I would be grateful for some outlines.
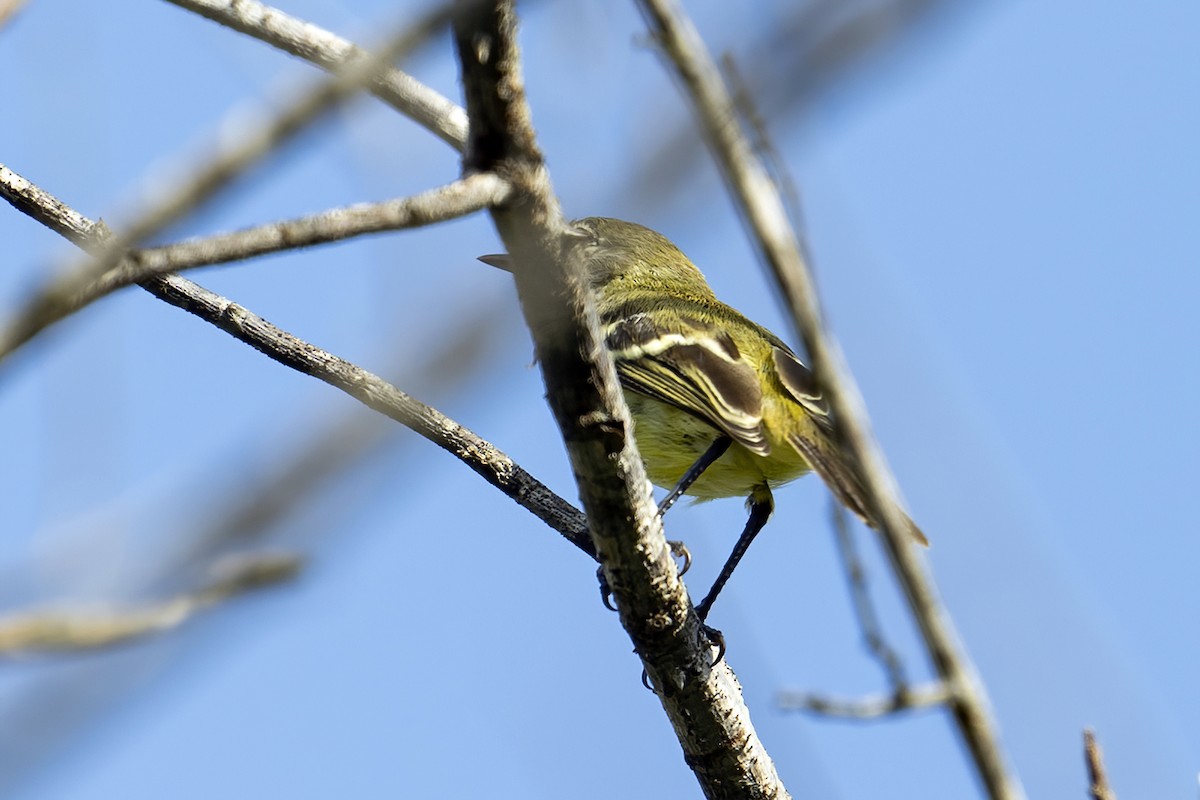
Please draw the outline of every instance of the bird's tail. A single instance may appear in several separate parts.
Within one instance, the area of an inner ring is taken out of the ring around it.
[[[793,435],[788,439],[805,458],[811,467],[822,479],[837,499],[871,528],[879,527],[869,510],[863,483],[857,471],[838,452],[832,442],[818,443],[803,436]],[[908,533],[912,539],[923,546],[928,546],[928,540],[921,530],[905,513],[901,511]]]

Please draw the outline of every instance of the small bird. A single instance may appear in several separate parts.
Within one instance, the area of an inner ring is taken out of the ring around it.
[[[589,278],[608,349],[614,361],[634,423],[634,435],[651,482],[671,491],[659,507],[663,514],[682,492],[699,500],[745,496],[750,519],[717,580],[696,611],[703,620],[740,559],[774,510],[773,489],[812,471],[818,473],[837,499],[869,526],[875,527],[858,469],[834,441],[829,407],[817,388],[810,371],[781,339],[717,299],[699,269],[666,237],[641,225],[610,218],[590,217],[571,223],[584,248]],[[479,259],[494,266],[512,269],[508,255],[490,255]],[[929,543],[920,530],[908,519],[910,536],[922,545]]]

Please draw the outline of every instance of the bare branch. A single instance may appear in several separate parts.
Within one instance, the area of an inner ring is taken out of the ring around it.
[[[908,684],[904,668],[897,654],[886,641],[871,599],[864,568],[857,551],[846,511],[840,503],[831,502],[831,518],[850,589],[854,610],[868,650],[880,664],[888,680],[889,692],[857,699],[842,699],[816,693],[791,691],[779,693],[778,704],[782,709],[806,711],[826,716],[865,720],[948,704],[951,694],[942,682],[913,687]]]
[[[680,740],[688,763],[709,798],[782,798],[788,796],[768,754],[753,729],[736,681],[725,662],[713,666],[709,647],[671,558],[631,433],[631,423],[610,357],[602,345],[594,302],[584,276],[582,255],[568,236],[536,141],[524,93],[513,3],[498,0],[481,14],[456,18],[455,33],[470,121],[470,139],[464,168],[494,171],[510,180],[517,195],[509,206],[491,212],[516,267],[514,273],[524,312],[534,337],[550,403],[566,443],[603,570],[616,598],[620,616]]]
[[[479,173],[415,196],[378,203],[362,204],[329,210],[313,215],[271,223],[229,233],[201,237],[163,246],[131,251],[116,267],[71,299],[73,311],[117,289],[138,283],[155,276],[339,241],[368,234],[414,228],[458,218],[504,202],[509,198],[509,186],[491,173]]]
[[[282,364],[330,384],[407,427],[459,458],[480,476],[550,526],[591,557],[596,558],[585,519],[581,513],[517,465],[500,450],[456,422],[368,372],[281,330],[244,308],[179,276],[169,275],[150,279],[139,285],[156,296],[199,317]],[[102,247],[107,233],[102,223],[93,222],[6,168],[0,168],[0,194],[19,210],[60,233],[85,250]]]
[[[356,59],[364,57],[366,53],[351,42],[310,23],[291,16],[281,10],[253,0],[167,0],[172,3],[329,70],[336,70]],[[426,128],[460,152],[464,149],[467,136],[467,118],[464,110],[442,95],[399,70],[390,69],[370,82],[369,91]]]
[[[939,682],[922,686],[903,687],[893,692],[856,699],[841,699],[814,693],[800,692],[780,692],[777,702],[781,710],[804,711],[831,717],[864,720],[894,715],[908,711],[926,709],[946,704],[951,697],[945,685]]]
[[[1103,760],[1103,753],[1092,729],[1084,729],[1084,751],[1089,779],[1089,796],[1094,800],[1117,800],[1117,796],[1109,784]]]
[[[249,591],[277,584],[292,579],[303,566],[302,558],[289,554],[251,554],[225,564],[214,581],[198,590],[137,608],[113,611],[47,611],[23,612],[0,619],[0,658],[39,653],[84,651],[110,647],[177,628],[200,612]]]
[[[160,200],[137,216],[117,234],[109,237],[93,257],[50,282],[29,299],[18,315],[0,330],[0,361],[41,331],[70,312],[72,299],[98,278],[115,267],[133,246],[179,219],[208,199],[242,173],[302,130],[315,119],[351,96],[395,60],[425,41],[432,33],[446,23],[451,15],[449,7],[439,7],[402,32],[389,38],[380,49],[368,57],[352,61],[336,74],[304,93],[271,118],[251,125],[239,125],[236,136],[225,136],[215,155],[191,175],[173,185]]]
[[[950,706],[982,782],[991,797],[1012,800],[1026,796],[1018,777],[1009,765],[984,690],[940,600],[920,556],[910,542],[908,526],[896,503],[895,481],[875,443],[860,394],[832,338],[826,331],[814,281],[802,243],[792,229],[779,193],[755,155],[736,118],[735,109],[717,67],[690,20],[674,0],[638,0],[648,22],[695,107],[738,205],[779,285],[810,358],[817,384],[830,400],[842,443],[861,466],[872,513],[880,521],[881,536],[940,678],[951,691]]]

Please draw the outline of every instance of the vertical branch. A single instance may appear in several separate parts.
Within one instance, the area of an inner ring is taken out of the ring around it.
[[[631,432],[631,425],[611,359],[603,347],[595,308],[587,285],[582,258],[560,213],[537,142],[525,97],[512,1],[497,0],[479,13],[457,17],[454,27],[470,124],[464,171],[493,171],[513,186],[513,199],[507,207],[493,210],[493,219],[512,257],[518,294],[535,342],[549,402],[565,440],[599,559],[619,608],[620,615],[705,794],[711,798],[787,798],[772,761],[754,731],[735,679],[726,663],[711,664],[712,655],[669,552]]]
[[[985,691],[917,552],[908,540],[908,527],[895,501],[895,481],[875,443],[861,397],[832,337],[828,336],[804,245],[792,228],[778,191],[752,149],[736,117],[736,111],[717,67],[697,31],[675,0],[638,0],[644,16],[696,108],[712,148],[740,210],[777,281],[810,358],[818,386],[830,399],[840,440],[861,466],[871,512],[880,522],[881,537],[935,667],[950,693],[949,705],[981,781],[992,798],[1015,800],[1026,796],[1018,777],[1009,765]]]

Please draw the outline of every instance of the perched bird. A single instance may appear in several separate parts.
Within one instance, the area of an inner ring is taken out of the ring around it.
[[[609,218],[589,217],[571,223],[582,242],[607,348],[612,355],[633,420],[635,438],[651,482],[673,490],[659,507],[663,513],[681,493],[703,500],[737,496],[746,497],[750,520],[716,583],[697,608],[702,620],[743,554],[774,508],[772,490],[814,470],[843,505],[874,528],[859,472],[834,441],[828,406],[817,389],[810,371],[781,339],[717,299],[699,269],[669,239],[641,225]],[[481,256],[483,262],[510,270],[508,255]],[[924,534],[909,520],[911,538],[926,545]]]

